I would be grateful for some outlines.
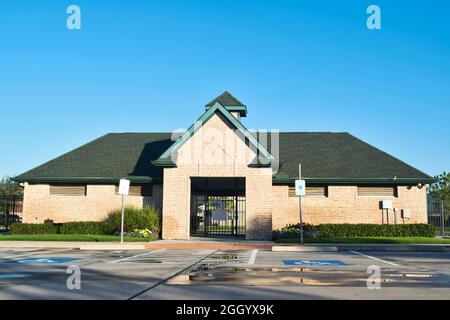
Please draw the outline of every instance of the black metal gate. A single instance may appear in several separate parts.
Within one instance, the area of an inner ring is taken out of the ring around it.
[[[0,196],[0,231],[9,231],[9,226],[15,223],[22,223],[23,195],[14,195],[12,196]]]
[[[202,194],[193,194],[192,198],[190,232],[192,236],[215,237],[245,237],[245,232],[246,228],[245,221],[245,196],[214,196]]]
[[[450,234],[450,209],[448,205],[446,206],[444,201],[432,195],[428,195],[427,200],[428,223],[432,225],[436,228],[437,233],[442,236]]]

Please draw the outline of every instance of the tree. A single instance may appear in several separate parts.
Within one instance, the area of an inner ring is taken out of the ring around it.
[[[450,200],[450,173],[443,172],[443,174],[441,174],[435,177],[436,181],[435,183],[431,185],[430,190],[430,192],[434,195],[438,197],[442,200]]]
[[[22,194],[22,189],[19,185],[19,184],[13,181],[12,181],[10,177],[7,176],[1,179],[0,180],[0,196],[18,195]]]
[[[431,185],[430,189],[430,193],[437,198],[443,201],[444,205],[444,208],[450,208],[450,173],[442,172],[444,173],[435,177],[436,181],[435,183]]]

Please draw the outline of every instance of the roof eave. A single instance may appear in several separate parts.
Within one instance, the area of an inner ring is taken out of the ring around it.
[[[158,167],[176,167],[176,163],[175,163],[171,160],[162,159],[159,159],[151,161],[151,165],[152,164]]]
[[[126,177],[128,176],[120,177],[33,177],[19,176],[12,179],[14,181],[21,183],[27,182],[28,183],[43,183],[48,184],[53,183],[57,184],[64,183],[73,184],[77,183],[82,184],[114,184],[119,183],[120,179],[124,178],[130,180],[131,183],[150,183],[155,182],[155,179],[151,177]]]
[[[427,184],[435,183],[435,178],[398,178],[397,179],[391,178],[309,178],[305,177],[303,178],[307,183],[314,184],[342,184],[346,185],[367,184],[383,184],[406,185]],[[274,176],[273,179],[273,184],[291,184],[295,183],[296,178],[286,177],[278,177]]]

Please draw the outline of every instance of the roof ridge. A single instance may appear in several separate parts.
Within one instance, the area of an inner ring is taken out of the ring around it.
[[[228,91],[225,91],[205,105],[208,107],[212,106],[217,102],[218,102],[223,106],[225,107],[230,106],[246,106]]]

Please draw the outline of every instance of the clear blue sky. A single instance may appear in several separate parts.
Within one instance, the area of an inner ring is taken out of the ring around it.
[[[450,23],[450,1],[348,0],[342,1],[302,0],[294,1],[221,0],[99,1],[90,0],[56,1],[22,1],[2,0],[0,15],[0,176],[19,174],[108,132],[135,132],[168,131],[189,126],[203,111],[203,105],[226,89],[248,105],[249,115],[243,122],[249,128],[279,129],[283,131],[347,131],[432,175],[450,169]],[[366,8],[371,4],[380,5],[382,12],[382,31],[371,31],[366,28]],[[71,4],[80,5],[82,13],[82,30],[66,29],[66,7]]]

